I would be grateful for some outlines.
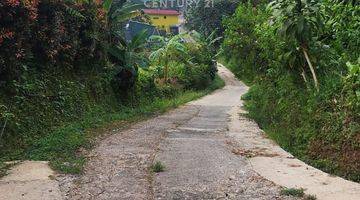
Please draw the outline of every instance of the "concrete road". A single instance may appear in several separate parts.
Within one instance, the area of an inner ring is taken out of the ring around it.
[[[230,118],[229,112],[236,106],[241,104],[240,97],[248,88],[235,79],[233,75],[227,69],[220,67],[219,74],[226,82],[225,88],[218,90],[212,94],[155,118],[136,124],[129,129],[110,136],[101,142],[97,148],[92,151],[83,176],[74,181],[70,178],[64,178],[60,181],[65,198],[70,199],[163,199],[167,200],[178,199],[292,199],[289,197],[279,196],[280,187],[258,175],[252,168],[245,156],[236,155],[232,150],[235,144],[231,142],[232,138],[228,136],[228,125]],[[160,173],[151,173],[150,166],[158,160],[165,165],[165,171]]]
[[[226,86],[209,95],[180,107],[160,116],[138,123],[123,131],[115,131],[102,140],[98,144],[87,156],[88,160],[84,172],[81,176],[57,175],[49,168],[46,162],[24,162],[11,170],[9,175],[0,180],[0,200],[34,199],[41,200],[67,199],[84,200],[153,200],[157,199],[170,200],[187,200],[220,199],[253,200],[296,199],[293,197],[280,195],[281,187],[296,188],[305,188],[305,193],[314,195],[321,200],[360,200],[360,184],[332,176],[310,166],[295,158],[272,141],[261,131],[255,122],[245,117],[240,98],[249,89],[245,85],[238,81],[229,70],[219,65],[219,75],[226,81]],[[159,160],[165,167],[165,172],[155,173],[151,172],[151,165]]]
[[[8,175],[0,179],[0,200],[63,200],[62,195],[59,188],[58,182],[54,179],[56,174],[49,167],[47,162],[39,161],[24,161],[14,166],[11,170],[9,170]]]

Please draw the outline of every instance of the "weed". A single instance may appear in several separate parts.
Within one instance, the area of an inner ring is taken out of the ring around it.
[[[299,197],[303,197],[304,195],[304,189],[300,188],[301,189],[293,188],[285,188],[283,189],[282,189],[280,193],[282,194],[280,195],[292,196]]]
[[[7,175],[8,174],[7,171],[8,170],[12,167],[18,163],[16,162],[10,163],[6,163],[2,161],[0,161],[0,178]]]
[[[158,161],[150,167],[152,172],[159,173],[159,172],[163,172],[165,169],[165,165],[163,164],[159,161]]]
[[[6,175],[6,172],[8,168],[8,166],[4,163],[0,161],[0,177],[2,177]]]

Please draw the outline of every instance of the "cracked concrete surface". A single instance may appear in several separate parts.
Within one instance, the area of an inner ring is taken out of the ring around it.
[[[53,178],[55,174],[49,167],[47,162],[39,161],[25,161],[18,164],[10,170],[8,175],[4,177],[0,180],[0,200],[60,200],[62,199],[58,184]]]
[[[220,66],[219,73],[226,82],[227,86],[203,98],[180,107],[165,114],[137,124],[129,129],[113,135],[100,142],[99,146],[92,151],[83,176],[75,178],[64,177],[60,179],[61,187],[66,199],[164,199],[168,200],[175,199],[281,199],[293,199],[279,195],[280,187],[258,175],[251,167],[245,157],[232,153],[227,141],[231,139],[228,134],[229,111],[240,103],[240,93],[246,90],[246,86],[236,80],[232,74],[224,68]],[[149,167],[156,161],[161,161],[166,167],[165,171],[157,174],[151,173]]]
[[[132,199],[137,200],[181,200],[226,199],[245,200],[254,199],[258,200],[291,199],[296,198],[280,195],[281,186],[300,188],[304,188],[306,193],[314,194],[320,199],[354,199],[360,199],[360,189],[358,184],[336,177],[332,177],[299,161],[266,137],[256,124],[242,115],[245,111],[241,108],[242,104],[240,98],[248,89],[245,85],[238,81],[231,72],[220,65],[218,74],[226,81],[226,86],[209,95],[180,107],[160,116],[138,123],[125,130],[110,135],[98,142],[98,146],[87,155],[88,161],[82,176],[60,175],[55,176],[58,183],[49,177],[54,175],[45,162],[41,164],[40,171],[33,167],[29,170],[19,167],[13,173],[21,176],[7,176],[0,181],[0,199],[29,199],[110,200]],[[165,171],[160,173],[151,173],[150,166],[158,160],[165,165]],[[20,182],[32,174],[43,178],[31,178],[29,182]],[[23,192],[26,187],[31,193]],[[23,185],[28,183],[29,187]],[[18,179],[13,177],[23,177]],[[21,195],[26,194],[26,198]]]
[[[253,170],[263,177],[273,182],[278,185],[288,188],[301,188],[305,189],[305,193],[316,196],[318,200],[360,200],[360,184],[346,180],[342,178],[330,175],[315,168],[297,159],[292,155],[284,150],[273,141],[267,138],[265,133],[261,130],[255,122],[242,115],[247,112],[242,107],[242,102],[238,106],[234,106],[230,112],[230,119],[228,135],[232,138],[231,143],[237,145],[231,150],[236,154],[248,157]],[[239,94],[242,95],[246,92],[246,90]]]
[[[267,139],[256,123],[243,116],[242,102],[240,96],[247,92],[248,87],[236,79],[233,74],[224,67],[219,66],[219,75],[226,81],[226,86],[210,95],[189,103],[165,114],[137,124],[126,130],[110,136],[101,142],[97,148],[93,150],[83,176],[74,180],[64,177],[61,182],[66,199],[162,199],[166,200],[179,199],[277,199],[294,199],[294,197],[280,196],[281,186],[299,188],[304,188],[306,193],[315,195],[320,199],[359,199],[359,184],[336,177],[332,177],[301,162],[285,151],[272,141]],[[156,161],[161,161],[166,167],[164,172],[154,174],[150,172],[149,167]]]

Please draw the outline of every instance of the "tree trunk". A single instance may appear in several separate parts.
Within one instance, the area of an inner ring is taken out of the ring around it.
[[[302,50],[306,60],[311,71],[314,82],[315,87],[317,90],[318,92],[319,90],[319,86],[316,74],[312,64],[309,58],[306,48],[302,47]]]

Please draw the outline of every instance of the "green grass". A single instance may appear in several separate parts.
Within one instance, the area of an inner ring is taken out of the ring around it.
[[[280,193],[282,194],[280,195],[293,196],[298,197],[302,197],[306,194],[304,194],[304,189],[300,188],[301,189],[293,188],[286,188],[282,189]]]
[[[16,161],[12,162],[7,162],[9,163],[3,162],[1,159],[0,162],[0,178],[7,175],[8,174],[8,170],[19,162]]]
[[[9,170],[9,165],[5,164],[5,163],[0,161],[0,177],[2,177],[6,175],[7,173],[8,168]]]
[[[280,192],[281,195],[290,196],[298,197],[302,197],[303,200],[315,200],[317,199],[315,195],[307,195],[304,193],[304,189],[303,188],[297,189],[299,188],[283,188]]]
[[[165,169],[165,165],[163,164],[159,161],[158,161],[150,167],[151,171],[155,173],[163,172]]]
[[[83,118],[82,120],[73,122],[60,127],[50,133],[46,136],[35,140],[29,148],[15,158],[20,159],[43,160],[49,161],[52,168],[64,173],[72,173],[74,174],[81,173],[84,165],[86,161],[83,154],[80,150],[89,149],[91,148],[94,140],[93,139],[109,130],[127,127],[131,123],[148,118],[155,115],[163,113],[172,108],[174,108],[185,103],[201,97],[215,90],[224,86],[224,82],[218,77],[212,83],[207,89],[199,91],[185,91],[177,94],[172,98],[167,98],[151,100],[142,100],[136,108],[124,107],[120,112],[112,113],[105,112],[99,108],[100,109],[94,109]],[[0,160],[0,173],[4,174],[6,169]]]

